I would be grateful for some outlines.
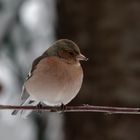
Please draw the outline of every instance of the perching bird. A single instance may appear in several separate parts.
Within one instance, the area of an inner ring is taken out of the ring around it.
[[[20,105],[38,105],[40,102],[45,104],[49,106],[59,106],[68,104],[78,93],[81,87],[83,79],[83,71],[79,61],[82,60],[88,60],[85,56],[81,54],[79,47],[72,41],[67,39],[62,39],[57,41],[42,54],[41,56],[34,60],[31,71],[28,76],[24,84],[21,98],[24,102]],[[20,111],[21,115],[25,116],[29,115],[31,111],[27,110],[25,111]],[[15,110],[11,113],[15,116],[18,112],[19,111]]]

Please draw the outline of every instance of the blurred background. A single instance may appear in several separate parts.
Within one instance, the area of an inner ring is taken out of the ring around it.
[[[0,104],[19,104],[22,86],[30,68],[33,60],[40,55],[56,40],[62,38],[67,38],[72,40],[77,43],[85,56],[89,57],[89,61],[82,63],[84,71],[84,83],[78,96],[69,104],[74,105],[90,104],[95,105],[119,106],[134,107],[140,107],[140,0],[65,0],[0,0]],[[7,140],[11,139],[18,140],[85,140],[140,140],[140,116],[136,115],[109,115],[101,113],[65,113],[61,114],[53,113],[44,113],[40,115],[34,113],[27,119],[23,119],[19,117],[14,117],[10,115],[11,111],[0,111],[0,140]]]

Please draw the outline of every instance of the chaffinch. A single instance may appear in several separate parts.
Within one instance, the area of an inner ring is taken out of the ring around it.
[[[38,105],[40,102],[45,104],[49,106],[59,106],[68,104],[78,93],[81,87],[83,79],[83,71],[79,61],[82,60],[88,60],[85,56],[81,54],[79,47],[72,41],[67,39],[62,39],[57,41],[42,54],[41,56],[34,60],[30,73],[28,75],[26,80],[24,84],[21,98],[24,102],[20,105]],[[23,116],[25,116],[29,115],[31,111],[20,111]],[[19,112],[15,109],[12,113],[12,115],[15,115]]]

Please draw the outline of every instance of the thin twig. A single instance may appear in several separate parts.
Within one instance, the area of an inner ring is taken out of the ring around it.
[[[41,110],[39,111],[55,112],[99,112],[111,114],[140,114],[140,108],[123,107],[117,107],[101,106],[86,105],[76,106],[65,106],[62,108],[61,106],[59,107],[41,106],[43,107],[39,108],[36,106],[24,106],[8,105],[0,105],[0,110],[10,109],[14,110],[12,109],[21,110],[31,110],[36,111]]]

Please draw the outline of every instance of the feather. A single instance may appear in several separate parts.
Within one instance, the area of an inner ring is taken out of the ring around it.
[[[21,100],[25,101],[28,97],[29,98],[30,95],[29,94],[26,89],[24,85],[23,84],[21,96]]]
[[[28,118],[26,117],[29,116],[32,111],[33,110],[15,110],[10,114],[15,115],[20,115],[24,118]],[[27,98],[27,100],[25,102],[21,103],[21,106],[30,105],[35,106],[40,103],[38,102],[40,101],[34,101],[29,98]]]

